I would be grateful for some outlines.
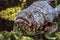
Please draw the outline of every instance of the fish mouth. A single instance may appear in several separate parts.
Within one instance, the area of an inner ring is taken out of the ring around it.
[[[18,24],[17,26],[18,28],[18,30],[22,30],[27,31],[34,33],[39,32],[36,30],[40,30],[40,26],[38,26],[37,27],[37,23],[35,23],[36,22],[32,19],[30,19],[18,18],[17,20],[16,18],[15,24]],[[35,26],[34,24],[35,24],[36,24]]]
[[[25,21],[26,20],[20,19],[18,19],[14,22],[17,23],[29,23]]]
[[[29,21],[27,19],[20,17],[18,17],[15,22],[16,23],[22,23],[29,24]]]
[[[20,17],[16,19],[15,23],[21,25],[23,25],[25,26],[28,25],[31,26],[31,22],[28,21],[28,20],[21,17]],[[25,25],[24,24],[25,24],[27,25]]]
[[[31,24],[27,19],[19,18],[17,20],[16,18],[15,24],[18,28],[19,32],[21,30],[27,31],[31,31],[30,26],[31,28]]]

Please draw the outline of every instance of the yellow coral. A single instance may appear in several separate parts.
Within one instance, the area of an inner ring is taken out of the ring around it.
[[[21,9],[21,7],[19,6],[15,6],[17,7],[8,8],[4,10],[0,11],[0,17],[5,19],[14,20],[15,20],[15,16]]]

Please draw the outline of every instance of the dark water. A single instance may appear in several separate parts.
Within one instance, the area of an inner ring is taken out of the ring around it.
[[[58,4],[60,4],[60,0],[56,0],[58,1]]]

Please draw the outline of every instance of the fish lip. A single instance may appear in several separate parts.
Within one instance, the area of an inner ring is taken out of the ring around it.
[[[15,23],[20,23],[21,21],[22,20],[19,19],[15,20]]]
[[[17,23],[28,23],[24,20],[22,19],[18,19],[14,22]]]
[[[18,23],[25,23],[29,25],[30,26],[31,26],[31,22],[29,20],[25,19],[16,19],[15,24]]]
[[[26,19],[22,17],[18,17],[18,19],[17,17],[15,23],[16,21],[19,22],[23,22],[23,21],[28,23],[30,22]]]

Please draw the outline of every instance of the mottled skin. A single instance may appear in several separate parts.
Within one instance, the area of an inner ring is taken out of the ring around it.
[[[32,32],[37,32],[37,30],[39,30],[44,28],[44,31],[47,31],[47,29],[49,29],[51,27],[52,28],[56,27],[57,28],[56,26],[53,27],[51,25],[56,25],[56,23],[53,22],[54,18],[56,18],[58,16],[58,12],[59,12],[58,7],[54,8],[51,5],[49,5],[49,3],[47,1],[37,1],[35,2],[27,8],[18,13],[16,16],[16,20],[15,23],[18,23],[20,27],[21,27],[22,24],[22,28],[24,26],[25,29],[29,31],[32,31]],[[49,22],[51,24],[50,26],[48,25],[48,27],[44,25],[47,25]],[[58,11],[57,10],[58,10]],[[46,27],[46,28],[45,27]],[[53,30],[53,29],[52,29]],[[51,31],[51,30],[50,30]],[[49,32],[49,31],[48,32]]]

